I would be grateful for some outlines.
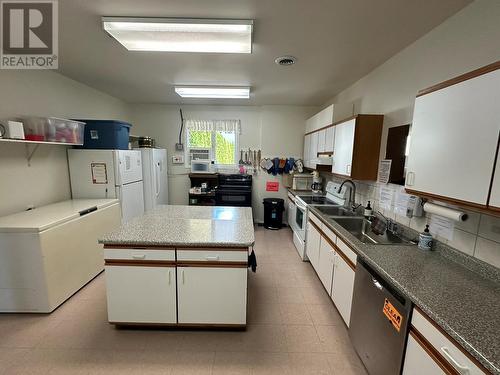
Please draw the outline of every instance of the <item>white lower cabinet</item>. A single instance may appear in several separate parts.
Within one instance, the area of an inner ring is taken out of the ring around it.
[[[350,317],[352,302],[354,284],[355,272],[339,254],[336,254],[335,265],[333,273],[333,279],[331,297],[347,326],[350,326]]]
[[[307,256],[314,269],[318,272],[319,262],[319,256],[321,236],[319,232],[309,220],[307,226],[307,231],[306,252]]]
[[[317,273],[323,285],[327,291],[329,295],[331,295],[332,287],[332,282],[334,267],[335,254],[336,254],[334,249],[324,237],[321,237],[319,253],[319,259]]]
[[[178,324],[246,324],[247,280],[247,268],[211,267],[177,267],[178,298]]]
[[[437,363],[427,352],[417,340],[410,334],[408,339],[403,370],[402,375],[419,375],[423,374],[430,375],[439,375],[446,374]]]
[[[175,266],[136,266],[113,265],[105,267],[108,308],[108,320],[112,322],[133,323],[156,323],[173,324],[177,323],[176,308],[176,299]]]

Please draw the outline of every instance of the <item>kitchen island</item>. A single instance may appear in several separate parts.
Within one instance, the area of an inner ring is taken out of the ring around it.
[[[164,205],[124,224],[121,228],[102,237],[99,242],[104,245],[104,251],[109,322],[118,325],[154,325],[220,327],[242,327],[246,326],[248,250],[254,243],[254,228],[251,208],[182,206]]]

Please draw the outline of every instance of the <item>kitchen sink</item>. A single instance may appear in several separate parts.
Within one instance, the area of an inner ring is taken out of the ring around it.
[[[380,235],[371,230],[371,222],[362,217],[340,217],[332,219],[357,238],[364,243],[386,245],[396,244],[401,245],[411,245],[411,242],[395,234],[388,231]]]
[[[350,211],[342,206],[314,206],[314,208],[321,212],[323,214],[329,216],[341,217],[344,216],[353,216],[357,215],[354,212]]]

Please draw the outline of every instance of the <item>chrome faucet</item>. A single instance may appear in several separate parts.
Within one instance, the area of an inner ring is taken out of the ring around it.
[[[351,188],[350,187],[349,193],[349,197],[348,206],[352,209],[353,213],[359,206],[356,205],[355,201],[356,191],[356,187],[353,181],[349,179],[347,179],[343,181],[338,190],[339,195],[342,189],[345,184],[349,184]]]

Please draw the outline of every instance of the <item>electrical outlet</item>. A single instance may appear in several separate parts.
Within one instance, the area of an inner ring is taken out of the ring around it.
[[[184,162],[184,155],[173,155],[172,158],[172,163],[175,164],[183,164]]]

